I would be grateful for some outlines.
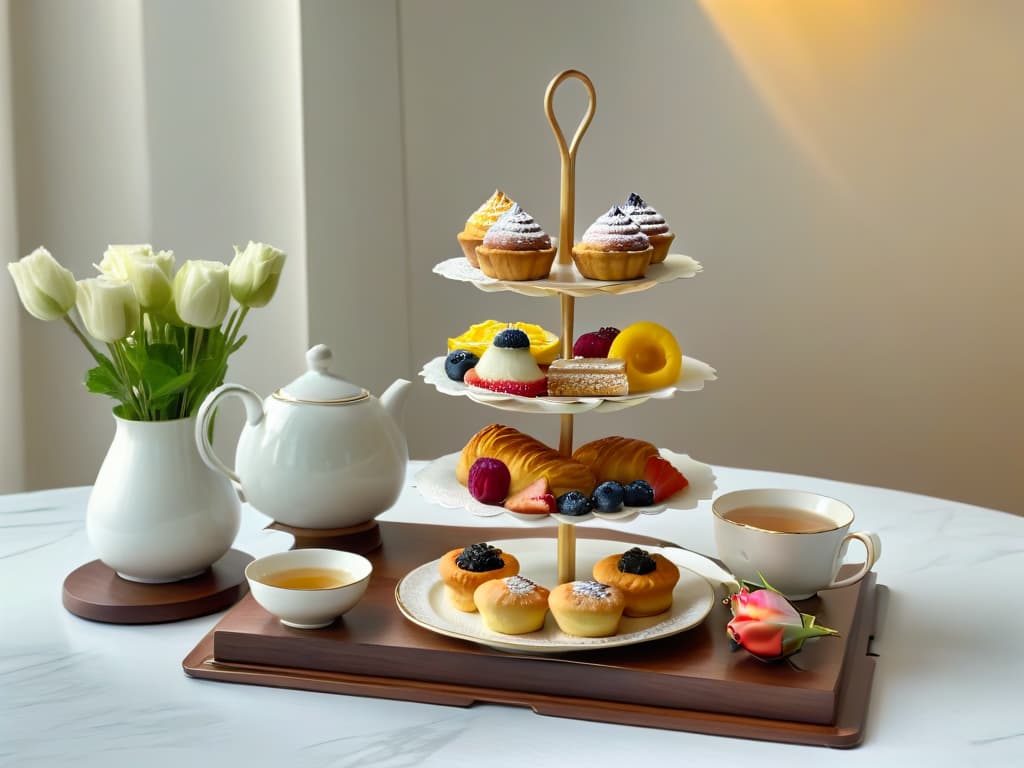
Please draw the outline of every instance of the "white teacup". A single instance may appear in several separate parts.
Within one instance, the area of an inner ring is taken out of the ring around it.
[[[847,504],[815,493],[782,489],[750,489],[724,494],[713,501],[714,531],[719,557],[737,578],[757,583],[762,576],[767,583],[794,601],[809,598],[821,590],[842,587],[856,583],[868,573],[881,555],[881,542],[877,534],[870,532],[848,532],[854,520],[854,512]],[[843,579],[836,579],[851,538],[860,541],[866,549],[866,560],[856,573]]]

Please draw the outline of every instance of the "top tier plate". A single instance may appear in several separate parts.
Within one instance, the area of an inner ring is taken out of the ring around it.
[[[700,263],[691,257],[680,254],[669,254],[663,263],[649,266],[644,278],[621,282],[591,280],[580,275],[574,264],[563,265],[555,263],[548,279],[531,281],[506,281],[490,278],[474,267],[462,256],[449,259],[436,265],[432,271],[448,279],[471,283],[481,290],[489,292],[510,291],[529,296],[546,296],[564,294],[576,297],[584,297],[603,294],[625,294],[647,290],[661,283],[684,278],[691,278],[703,270]]]

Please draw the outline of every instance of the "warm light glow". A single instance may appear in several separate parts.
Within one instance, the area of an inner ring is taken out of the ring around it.
[[[924,0],[701,0],[701,5],[730,49],[758,94],[784,130],[820,171],[836,182],[842,182],[841,174],[818,141],[822,127],[828,127],[830,100],[834,99],[836,89],[857,88],[876,66],[876,51],[899,41],[914,11]]]

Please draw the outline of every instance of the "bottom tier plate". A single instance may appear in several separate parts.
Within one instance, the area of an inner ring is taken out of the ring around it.
[[[439,576],[437,559],[415,569],[399,582],[395,594],[398,609],[413,623],[442,635],[472,641],[497,650],[533,653],[560,653],[632,645],[671,636],[696,626],[707,616],[716,600],[711,585],[702,577],[684,567],[680,567],[680,579],[673,592],[673,603],[668,612],[648,618],[622,618],[617,635],[600,638],[574,637],[561,631],[549,613],[542,629],[537,632],[516,636],[494,632],[485,626],[479,613],[469,613],[457,610],[446,597],[444,585]],[[514,539],[487,542],[516,556],[520,563],[520,572],[532,580],[549,588],[557,584],[556,550],[551,541],[532,539]],[[576,544],[577,578],[588,578],[595,563],[604,556],[624,552],[635,544],[615,541],[578,540]],[[647,548],[672,559],[672,549]]]

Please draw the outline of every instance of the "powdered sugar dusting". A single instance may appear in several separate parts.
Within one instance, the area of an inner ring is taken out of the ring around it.
[[[573,593],[600,600],[609,599],[611,594],[609,586],[593,580],[586,580],[582,581],[573,581],[572,588]]]
[[[596,219],[584,233],[581,239],[583,245],[595,246],[602,250],[625,251],[642,251],[650,246],[650,242],[639,226],[616,205],[606,213]]]
[[[530,214],[525,211],[517,204],[513,204],[511,208],[501,216],[487,232],[482,242],[485,247],[506,250],[545,250],[551,248],[551,239]]]
[[[504,579],[505,584],[511,593],[518,595],[524,595],[533,593],[537,587],[536,583],[525,577],[519,575],[515,575]]]
[[[638,225],[643,233],[648,236],[668,233],[669,229],[665,218],[635,193],[631,193],[621,209],[632,221]]]

